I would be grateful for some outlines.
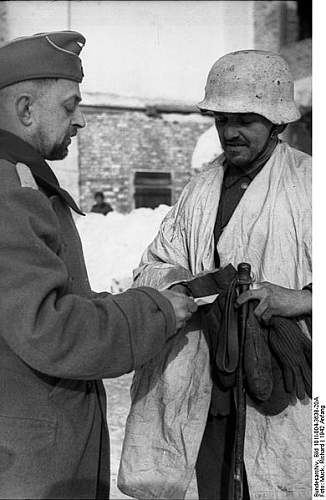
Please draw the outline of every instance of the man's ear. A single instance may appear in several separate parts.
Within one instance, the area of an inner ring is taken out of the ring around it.
[[[33,100],[31,95],[29,94],[23,94],[18,96],[15,103],[16,111],[18,118],[22,124],[26,126],[30,126],[32,123],[32,115],[31,108],[32,102]]]

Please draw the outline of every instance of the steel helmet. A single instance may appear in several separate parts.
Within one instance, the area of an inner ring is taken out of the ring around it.
[[[293,79],[287,62],[278,54],[272,52],[259,50],[243,50],[227,54],[216,61],[209,72],[205,89],[205,99],[198,104],[199,109],[216,112],[237,113],[256,113],[266,118],[274,124],[285,124],[298,120],[301,115],[294,101],[294,88]]]

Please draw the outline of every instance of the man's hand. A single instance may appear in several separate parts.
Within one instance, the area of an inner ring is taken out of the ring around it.
[[[176,293],[181,294],[188,296],[192,296],[191,295],[188,289],[182,284],[177,284],[173,285],[168,289]]]
[[[241,294],[237,299],[236,303],[239,306],[251,300],[258,300],[259,302],[258,306],[254,309],[254,313],[257,317],[257,318],[265,323],[269,322],[272,316],[294,317],[307,314],[311,314],[312,308],[312,293],[308,290],[294,290],[283,287],[267,282],[263,282],[254,285],[254,288]]]
[[[190,319],[193,313],[197,310],[197,306],[192,297],[189,297],[183,294],[177,293],[173,291],[169,290],[160,291],[171,303],[173,307],[175,313],[176,319],[176,329],[178,330],[185,326],[186,322]]]

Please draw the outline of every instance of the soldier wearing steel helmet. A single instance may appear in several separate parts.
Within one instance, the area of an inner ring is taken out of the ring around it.
[[[235,267],[241,262],[250,262],[255,282],[253,287],[236,298],[238,306],[256,300],[254,314],[263,329],[274,317],[291,318],[297,322],[302,315],[311,316],[311,157],[281,141],[278,136],[288,124],[299,119],[300,114],[293,97],[293,80],[287,63],[277,54],[267,51],[243,50],[228,54],[216,61],[209,73],[205,90],[205,98],[198,105],[201,110],[213,116],[223,152],[203,173],[198,175],[186,186],[177,203],[166,216],[155,239],[144,253],[139,267],[135,272],[135,284],[150,284],[189,294],[189,281],[195,277],[216,270],[224,270],[230,263]],[[303,500],[310,497],[311,486],[310,413],[311,384],[306,391],[289,392],[286,407],[269,413],[248,398],[244,456],[245,472],[243,484],[243,498],[287,498]],[[234,389],[221,388],[214,376],[211,397],[207,407],[203,404],[204,396],[200,399],[197,416],[207,421],[204,432],[187,436],[184,426],[182,441],[188,452],[184,463],[179,472],[181,490],[186,489],[196,464],[199,499],[229,499],[235,436],[235,418]],[[311,346],[308,329],[300,323],[299,331]],[[212,342],[219,349],[219,330],[215,330]],[[211,350],[211,371],[215,367]],[[298,379],[302,375],[298,366]],[[195,391],[190,398],[197,398]],[[196,462],[191,458],[195,452]],[[198,340],[202,333],[199,327]]]
[[[73,199],[61,186],[46,161],[62,159],[67,155],[71,140],[86,123],[79,106],[81,99],[79,84],[84,76],[79,55],[86,41],[82,34],[71,31],[58,31],[20,38],[0,46],[0,225],[1,229],[0,272],[0,494],[0,498],[49,498],[100,499],[109,497],[110,473],[109,437],[106,419],[106,398],[101,378],[116,377],[130,371],[154,356],[187,320],[196,308],[193,300],[169,291],[163,292],[144,287],[113,296],[108,293],[94,293],[90,288],[81,245],[70,210],[82,214]]]

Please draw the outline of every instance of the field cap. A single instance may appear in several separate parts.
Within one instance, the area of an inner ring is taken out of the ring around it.
[[[83,71],[81,61],[79,55],[86,41],[83,35],[74,31],[56,31],[37,34],[30,36],[20,37],[7,42],[0,46],[0,89],[5,87],[22,81],[43,78],[61,78],[75,81],[81,83],[83,76]]]

